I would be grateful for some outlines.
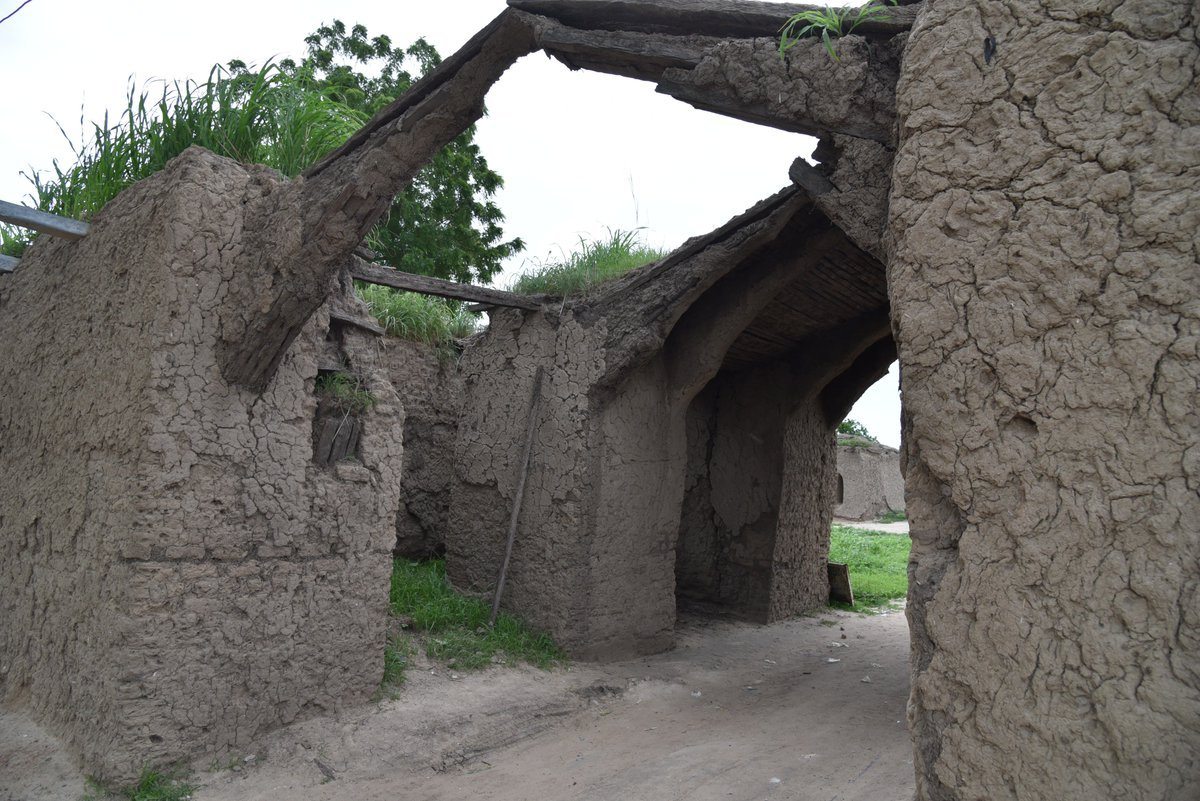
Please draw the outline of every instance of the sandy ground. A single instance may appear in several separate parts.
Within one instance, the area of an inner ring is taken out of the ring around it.
[[[900,521],[892,523],[885,523],[866,521],[860,521],[840,519],[835,518],[833,522],[839,525],[862,529],[891,533],[904,534],[909,534],[909,525],[908,521]]]
[[[263,739],[246,753],[202,761],[195,801],[290,799],[301,801],[429,799],[650,801],[679,800],[907,801],[913,794],[912,756],[904,716],[907,693],[907,626],[902,612],[870,617],[832,612],[764,627],[702,618],[682,620],[676,650],[644,659],[601,666],[583,665],[552,672],[502,668],[461,676],[428,666],[414,670],[399,697],[295,725]],[[55,739],[16,712],[0,712],[0,799],[78,801],[84,790],[82,779]]]

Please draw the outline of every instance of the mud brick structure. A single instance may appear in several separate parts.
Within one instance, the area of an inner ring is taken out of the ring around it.
[[[1192,799],[1200,786],[1200,269],[1200,19],[1187,0],[1110,3],[944,0],[902,5],[837,41],[837,60],[816,40],[801,42],[781,61],[773,36],[793,6],[719,0],[510,0],[510,8],[323,162],[294,182],[193,151],[111,203],[79,243],[39,242],[0,286],[0,501],[0,679],[6,699],[25,704],[76,747],[89,771],[110,777],[249,738],[306,713],[361,700],[378,679],[404,412],[360,326],[346,322],[338,353],[384,400],[363,424],[357,465],[312,465],[313,387],[326,347],[341,271],[394,192],[440,147],[481,115],[484,93],[517,58],[539,49],[569,65],[644,80],[698,108],[821,138],[816,167],[798,159],[786,187],[718,230],[580,300],[502,311],[462,358],[464,393],[446,538],[449,576],[463,590],[491,589],[514,496],[534,376],[545,376],[506,603],[582,656],[608,658],[670,647],[678,596],[768,621],[824,603],[827,531],[836,491],[833,429],[852,403],[899,356],[903,390],[903,464],[913,541],[908,612],[912,639],[910,716],[919,799]]]
[[[901,474],[899,453],[896,449],[859,437],[839,435],[837,439],[836,463],[837,477],[834,512],[835,517],[854,520],[873,520],[890,511],[902,512],[905,508],[903,478]]]

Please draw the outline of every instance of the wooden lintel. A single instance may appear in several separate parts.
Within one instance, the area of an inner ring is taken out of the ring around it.
[[[20,259],[5,255],[0,255],[0,273],[12,273],[20,263]]]
[[[89,232],[89,225],[84,222],[48,213],[16,204],[0,201],[0,222],[16,225],[54,236],[72,240],[79,240]]]
[[[509,6],[528,13],[551,18],[580,29],[662,33],[680,36],[699,35],[732,38],[778,37],[780,28],[795,13],[823,8],[816,5],[738,0],[508,0]],[[878,37],[890,37],[912,28],[919,5],[887,6],[886,12],[861,23],[854,33]]]
[[[350,267],[350,273],[353,279],[403,290],[457,300],[530,310],[538,310],[542,306],[528,297],[505,291],[458,283],[426,276],[407,273],[390,268],[371,264],[355,257]]]
[[[341,312],[334,309],[330,309],[329,314],[331,321],[337,321],[343,324],[356,327],[377,335],[383,335],[387,332],[383,327],[371,320]]]

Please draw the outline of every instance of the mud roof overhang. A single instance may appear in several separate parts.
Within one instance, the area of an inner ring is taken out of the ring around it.
[[[457,52],[380,113],[339,148],[257,211],[256,229],[265,232],[262,252],[280,276],[268,285],[236,288],[247,304],[221,321],[222,371],[229,382],[262,392],[301,326],[322,302],[331,274],[341,270],[395,195],[442,147],[481,117],[485,93],[517,59],[540,49],[568,64],[656,82],[660,90],[698,106],[730,116],[827,138],[850,137],[890,149],[895,127],[895,85],[898,73],[897,33],[910,26],[914,15],[912,8],[895,8],[888,22],[864,25],[862,35],[841,39],[841,61],[831,60],[816,39],[793,47],[786,64],[773,54],[771,40],[786,15],[807,6],[714,0],[637,2],[630,0],[510,0],[510,6]],[[801,168],[799,185],[787,192],[841,228],[865,252],[878,254],[877,232],[857,230],[839,210],[856,199],[861,189]],[[780,291],[779,304],[752,326],[731,359],[755,359],[786,324],[804,330],[794,311],[822,292],[830,309],[837,307],[831,271],[813,279],[812,297],[800,297],[801,287]],[[297,227],[300,233],[283,249],[268,233]],[[707,259],[713,285],[730,267]],[[678,320],[686,306],[676,306],[659,321]],[[858,264],[862,257],[843,248],[849,264]],[[821,323],[810,312],[808,325]]]

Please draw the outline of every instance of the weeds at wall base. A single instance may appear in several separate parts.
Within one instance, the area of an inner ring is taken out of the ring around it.
[[[87,778],[83,801],[115,801],[120,798],[129,801],[184,801],[191,798],[198,786],[189,782],[184,774],[177,772],[163,772],[145,769],[135,784],[118,790],[112,790],[93,778]]]

